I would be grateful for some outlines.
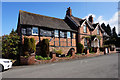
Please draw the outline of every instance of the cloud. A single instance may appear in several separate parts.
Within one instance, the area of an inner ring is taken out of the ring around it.
[[[94,14],[88,14],[88,16],[84,17],[87,18],[89,17],[89,15],[93,15],[94,19],[94,22],[97,23],[99,22],[101,25],[103,22],[107,25],[108,23],[111,27],[111,30],[115,25],[117,34],[118,32],[118,14],[120,14],[120,10],[119,12],[115,12],[113,16],[108,20],[104,20],[106,19],[102,16],[96,17],[96,15]],[[120,22],[120,21],[119,20],[119,22]]]

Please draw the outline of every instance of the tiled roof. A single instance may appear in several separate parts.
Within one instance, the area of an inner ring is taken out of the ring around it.
[[[66,22],[62,19],[51,17],[46,16],[32,13],[20,10],[19,13],[19,17],[20,21],[19,24],[24,25],[31,25],[40,27],[44,27],[53,29],[57,29],[71,31],[76,31],[72,29],[66,24],[68,23],[64,23]]]

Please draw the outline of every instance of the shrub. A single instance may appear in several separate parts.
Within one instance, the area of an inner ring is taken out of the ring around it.
[[[24,38],[23,51],[26,56],[26,53],[24,52],[28,52],[29,54],[29,55],[34,52],[36,52],[36,47],[34,38],[30,38],[24,37]]]
[[[49,57],[50,52],[49,51],[49,40],[47,39],[43,39],[41,45],[41,49],[40,47],[41,51],[42,54],[40,55],[44,57]]]
[[[104,47],[100,47],[99,49],[100,51],[104,51]]]
[[[34,38],[30,38],[30,44],[31,42],[30,48],[30,52],[36,52],[36,47]]]
[[[77,51],[78,53],[82,53],[84,49],[84,46],[80,43],[78,43],[77,48],[78,48]]]
[[[47,60],[50,60],[51,58],[52,57],[47,57]]]
[[[60,55],[63,54],[62,51],[63,50],[55,50],[55,53],[60,54]]]

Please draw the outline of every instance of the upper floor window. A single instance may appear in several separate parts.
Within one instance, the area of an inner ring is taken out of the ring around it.
[[[65,33],[62,31],[60,31],[60,37],[64,38],[65,37]]]
[[[26,35],[26,28],[22,28],[22,34],[25,35]]]
[[[84,33],[87,33],[87,28],[86,24],[82,25],[84,26]]]
[[[43,36],[52,36],[52,32],[47,30],[40,29],[40,35]]]
[[[71,38],[71,36],[70,32],[67,32],[67,38]]]
[[[99,36],[99,28],[97,28],[97,33]]]
[[[32,33],[32,29],[28,27],[27,30],[27,35],[31,35]]]
[[[38,35],[38,28],[37,27],[33,27],[32,30],[32,35]]]
[[[59,31],[57,30],[54,31],[54,36],[57,37],[59,37]]]

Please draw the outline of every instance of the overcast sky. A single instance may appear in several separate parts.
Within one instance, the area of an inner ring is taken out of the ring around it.
[[[86,18],[90,15],[92,14],[94,17],[94,22],[98,22],[100,23],[104,22],[107,25],[109,23],[112,29],[115,25],[117,29],[118,32],[118,3],[116,2],[2,2],[2,35],[7,34],[9,34],[12,29],[16,29],[17,27],[18,18],[19,10],[22,10],[38,14],[43,15],[59,18],[63,19],[65,17],[66,11],[68,7],[71,7],[73,16],[81,18]]]

